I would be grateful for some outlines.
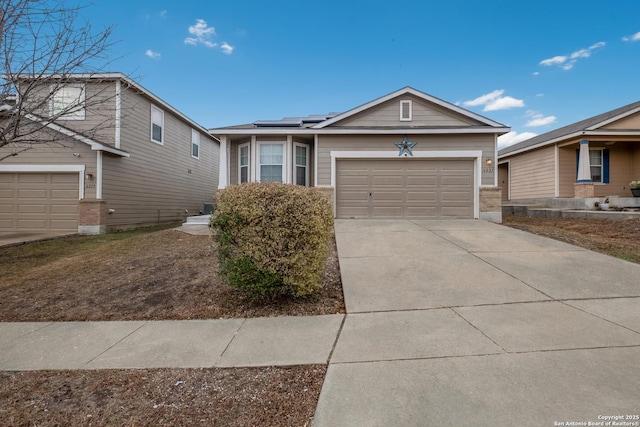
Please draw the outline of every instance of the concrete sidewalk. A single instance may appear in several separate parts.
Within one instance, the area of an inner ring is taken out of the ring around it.
[[[0,370],[85,369],[181,367],[181,368],[323,364],[327,363],[344,316],[339,314],[323,316],[209,320],[167,321],[62,322],[48,323],[0,323]]]

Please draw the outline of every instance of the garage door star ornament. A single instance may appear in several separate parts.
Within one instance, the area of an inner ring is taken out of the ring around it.
[[[399,152],[398,156],[407,156],[405,155],[413,156],[412,150],[416,145],[416,143],[408,140],[407,136],[404,136],[403,141],[394,143],[395,146],[399,148]]]

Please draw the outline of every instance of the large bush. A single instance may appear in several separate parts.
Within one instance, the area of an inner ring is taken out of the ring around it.
[[[324,195],[316,189],[278,183],[248,183],[229,187],[216,193],[217,207],[211,221],[214,232],[214,240],[218,243],[220,275],[231,285],[246,289],[252,297],[275,296],[285,294],[300,296],[312,293],[320,288],[319,278],[323,271],[329,250],[328,243],[332,231],[333,215],[331,206]]]

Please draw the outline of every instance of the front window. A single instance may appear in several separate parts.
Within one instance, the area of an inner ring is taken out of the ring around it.
[[[591,180],[595,183],[603,183],[603,161],[602,150],[590,150],[589,153]]]
[[[238,151],[239,159],[239,178],[238,183],[245,183],[249,182],[249,159],[250,161],[249,152],[249,144],[246,144],[239,146],[239,153]]]
[[[308,185],[307,180],[308,182],[308,162],[307,147],[302,145],[295,145],[295,184],[304,186]]]
[[[85,120],[85,90],[84,85],[78,84],[73,85],[66,85],[52,88],[52,93],[50,101],[50,117],[54,119],[69,120]]]
[[[284,159],[283,150],[284,144],[260,144],[260,182],[284,182],[283,173],[284,169],[283,164]]]
[[[200,134],[196,131],[192,129],[191,144],[192,157],[198,159],[199,159],[200,139]]]
[[[163,138],[164,116],[164,112],[158,108],[152,105],[151,108],[151,140],[160,144],[164,143],[163,142]]]

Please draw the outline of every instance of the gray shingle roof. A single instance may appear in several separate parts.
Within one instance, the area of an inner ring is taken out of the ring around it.
[[[551,131],[534,137],[524,141],[499,150],[498,155],[501,156],[530,147],[545,145],[546,141],[550,142],[559,138],[573,134],[577,132],[589,130],[593,127],[617,117],[622,118],[627,114],[624,113],[630,113],[634,110],[640,108],[640,101],[638,101],[618,108]]]

